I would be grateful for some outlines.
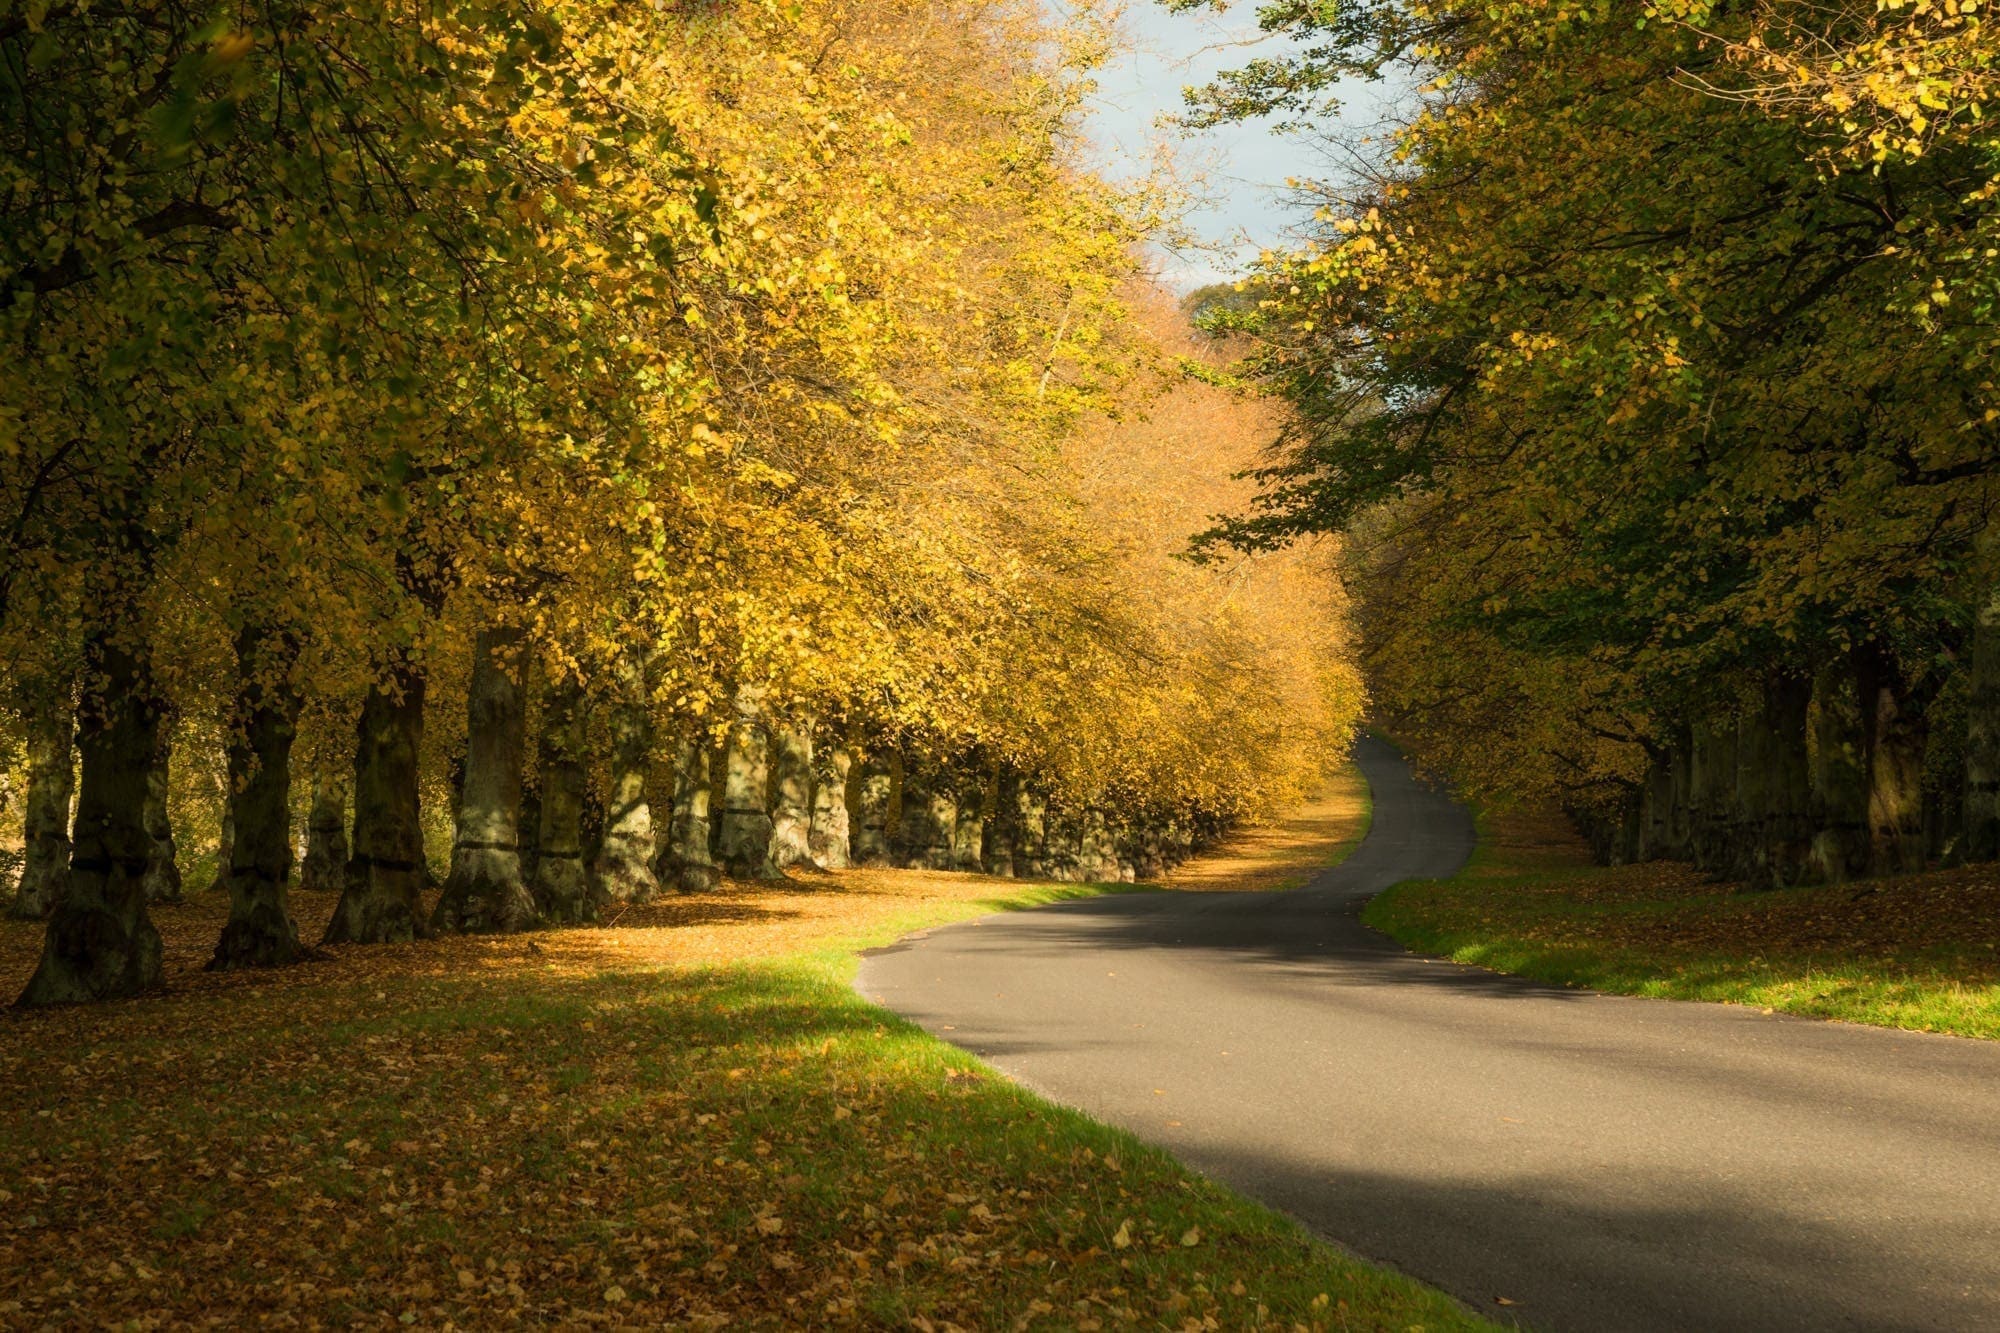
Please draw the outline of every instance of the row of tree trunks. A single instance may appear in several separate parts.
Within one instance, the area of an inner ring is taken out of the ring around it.
[[[1924,774],[1932,686],[1909,678],[1886,646],[1869,642],[1811,674],[1772,671],[1748,697],[1691,724],[1653,753],[1647,774],[1619,818],[1597,813],[1579,819],[1605,860],[1676,858],[1753,887],[1778,887],[1919,870],[1941,846],[1960,859],[1991,859],[2000,851],[2000,648],[1995,647],[2000,608],[1988,607],[1975,634],[1962,822],[1938,836],[1943,811],[1926,809]]]

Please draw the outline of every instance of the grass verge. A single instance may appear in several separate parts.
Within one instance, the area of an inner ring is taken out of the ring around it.
[[[2000,1037],[2000,867],[1978,866],[1809,889],[1756,892],[1713,882],[1684,864],[1664,862],[1612,868],[1594,866],[1557,816],[1517,811],[1483,815],[1481,848],[1459,877],[1399,885],[1369,903],[1363,921],[1415,950],[1558,984],[1645,996],[1735,1003],[1809,1016],[1982,1038]]]
[[[1100,890],[910,872],[856,872],[771,890],[729,885],[716,896],[638,909],[617,928],[338,951],[325,962],[249,978],[209,978],[193,970],[221,908],[205,902],[161,913],[176,967],[165,994],[135,1003],[6,1016],[0,1028],[0,1325],[493,1327],[498,1325],[999,1328],[1483,1328],[1440,1294],[1349,1258],[1124,1134],[1036,1098],[854,994],[854,951],[923,926]],[[30,927],[7,927],[0,977],[30,964]],[[303,902],[302,930],[331,905]]]

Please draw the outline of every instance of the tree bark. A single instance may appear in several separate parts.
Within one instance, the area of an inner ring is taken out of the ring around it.
[[[520,855],[528,648],[523,631],[515,627],[493,627],[478,632],[467,698],[467,747],[451,867],[429,924],[434,931],[450,933],[511,933],[537,926],[540,913],[522,873]]]
[[[723,802],[718,843],[718,858],[726,874],[740,878],[771,879],[781,876],[770,860],[773,823],[767,806],[769,782],[769,737],[762,714],[762,688],[744,685],[738,689],[734,702],[734,717],[726,744],[723,781]]]
[[[38,967],[19,1001],[26,1007],[136,995],[156,984],[161,974],[162,942],[147,912],[146,877],[154,845],[146,824],[148,781],[157,749],[164,707],[154,688],[146,646],[99,632],[86,647],[85,683],[79,739],[81,778],[70,867],[63,892],[51,914]]]
[[[1676,854],[1672,833],[1672,820],[1675,798],[1673,769],[1675,753],[1668,749],[1649,750],[1647,772],[1644,780],[1639,842],[1635,860],[1672,859]]]
[[[231,910],[208,969],[280,966],[297,961],[302,953],[288,901],[292,858],[290,835],[290,755],[303,698],[289,676],[298,650],[290,637],[248,624],[237,635],[238,684],[234,718],[226,753],[232,835],[224,874]]]
[[[1922,814],[1922,776],[1927,727],[1921,701],[1916,698],[1892,653],[1879,644],[1867,644],[1858,649],[1856,674],[1861,688],[1861,709],[1866,738],[1870,872],[1880,874],[1922,870],[1926,862]]]
[[[1975,618],[1970,670],[1963,806],[1963,858],[1970,861],[2000,860],[2000,586],[1995,586],[1978,607]]]
[[[812,809],[809,833],[809,849],[814,862],[826,870],[846,869],[851,863],[850,820],[847,795],[852,765],[852,751],[847,745],[821,747],[814,757]]]
[[[551,922],[580,923],[596,920],[599,908],[586,870],[583,826],[587,784],[587,718],[585,697],[578,679],[567,677],[550,682],[544,690],[538,761],[540,797],[537,858],[533,882],[533,896],[542,916]]]
[[[326,944],[399,942],[420,938],[426,933],[421,900],[428,879],[419,814],[419,760],[427,679],[422,668],[402,657],[393,665],[388,679],[369,688],[358,723],[353,785],[354,813],[351,857],[346,864],[342,894],[323,939]]]
[[[658,894],[659,884],[650,865],[656,838],[646,792],[651,754],[651,705],[645,653],[635,650],[622,653],[614,665],[613,688],[609,702],[610,776],[602,842],[591,871],[596,893],[606,903],[646,902]]]
[[[1047,841],[1047,807],[1045,797],[1024,781],[1019,785],[1015,810],[1015,845],[1014,870],[1017,877],[1033,879],[1052,878]]]
[[[147,768],[144,820],[149,840],[149,854],[145,880],[145,890],[149,903],[179,903],[182,899],[182,879],[177,860],[177,852],[169,811],[169,799],[173,741],[173,713],[165,709],[156,730],[155,750]]]
[[[856,817],[852,837],[852,860],[855,865],[866,867],[886,866],[892,862],[890,813],[894,779],[891,767],[879,750],[870,750],[863,758],[857,785]]]
[[[770,815],[772,828],[767,856],[771,865],[779,871],[800,864],[813,865],[810,840],[813,793],[813,746],[809,730],[804,726],[782,725],[772,729],[770,752]]]
[[[1867,729],[1862,716],[1859,685],[1852,660],[1824,663],[1814,677],[1812,706],[1814,716],[1813,811],[1815,828],[1810,855],[1816,879],[1840,883],[1868,872],[1870,845],[1868,822]]]
[[[301,869],[300,890],[316,892],[338,892],[343,886],[345,865],[349,857],[345,784],[333,778],[316,777],[314,781],[308,816],[306,852]]]
[[[1093,805],[1083,811],[1079,863],[1079,873],[1086,882],[1118,882],[1121,877],[1115,840],[1111,834],[1105,812],[1101,807]]]
[[[1765,680],[1763,717],[1768,734],[1761,860],[1766,882],[1773,887],[1792,887],[1812,879],[1812,781],[1808,739],[1811,681],[1801,673],[1774,670]]]
[[[897,838],[896,863],[918,869],[950,869],[953,863],[953,839],[957,822],[957,807],[948,786],[948,775],[929,758],[906,753],[903,762],[901,820]]]
[[[996,776],[993,814],[984,822],[981,852],[981,867],[985,873],[998,877],[1016,878],[1021,816],[1022,784],[1020,774],[1010,767],[1002,766]]]
[[[21,919],[44,920],[55,906],[68,873],[71,850],[70,833],[74,770],[75,711],[65,691],[30,713],[32,724],[28,740],[29,773],[24,815],[24,862],[10,914]]]
[[[1737,726],[1734,718],[1708,718],[1695,725],[1692,732],[1691,813],[1691,858],[1699,868],[1716,874],[1730,871],[1737,840],[1739,809],[1737,802]]]
[[[1063,805],[1044,808],[1044,836],[1043,873],[1048,878],[1063,882],[1074,882],[1088,878],[1083,869],[1082,812]]]
[[[984,838],[985,806],[989,795],[985,772],[972,768],[955,768],[952,772],[956,816],[952,836],[952,869],[975,873],[981,872]]]
[[[680,741],[675,753],[675,790],[671,829],[672,876],[676,888],[685,894],[713,891],[720,879],[711,849],[710,801],[712,796],[711,753],[701,732],[697,731]]]

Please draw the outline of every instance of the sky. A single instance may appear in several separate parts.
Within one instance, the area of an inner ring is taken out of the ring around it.
[[[1234,124],[1192,136],[1157,126],[1158,117],[1182,108],[1181,91],[1261,54],[1278,54],[1284,44],[1257,32],[1254,4],[1238,2],[1224,12],[1170,13],[1152,0],[1132,0],[1123,23],[1128,49],[1098,73],[1099,90],[1089,108],[1086,130],[1101,169],[1115,179],[1143,172],[1152,164],[1156,145],[1169,143],[1181,177],[1202,181],[1202,200],[1187,221],[1207,245],[1203,250],[1157,254],[1162,277],[1179,291],[1231,279],[1263,248],[1280,244],[1308,211],[1287,198],[1286,179],[1323,177],[1328,169],[1310,143],[1276,134],[1267,123]],[[1342,120],[1357,125],[1380,118],[1382,99],[1373,86],[1350,88]]]

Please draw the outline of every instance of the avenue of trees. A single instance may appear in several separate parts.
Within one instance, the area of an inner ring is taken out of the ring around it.
[[[1267,114],[1322,124],[1342,79],[1407,80],[1415,110],[1392,134],[1355,148],[1353,176],[1321,198],[1314,241],[1259,274],[1260,308],[1212,317],[1261,339],[1248,368],[1298,409],[1253,506],[1207,536],[1213,550],[1269,548],[1308,532],[1347,531],[1370,682],[1386,720],[1471,792],[1555,795],[1576,814],[1607,858],[1679,857],[1753,884],[1782,885],[2000,856],[2000,385],[1996,385],[2000,246],[1995,41],[1984,7],[1950,0],[1656,0],[1644,5],[1418,0],[1325,5],[1272,0],[1263,21],[1297,39],[1295,56],[1256,62],[1190,95],[1194,122]]]
[[[48,4],[0,10],[0,666],[12,808],[25,847],[11,909],[48,922],[27,1004],[132,995],[158,980],[161,942],[149,914],[210,844],[231,910],[212,967],[283,965],[303,955],[290,892],[338,895],[326,941],[357,944],[599,919],[611,905],[806,865],[897,864],[1090,879],[1152,874],[1232,822],[1296,798],[1339,750],[1361,707],[1324,551],[1194,568],[1171,548],[1234,498],[1184,482],[1232,441],[1233,399],[1173,376],[1181,347],[1134,269],[1156,200],[1094,179],[1072,161],[1075,112],[1106,37],[1087,6],[1055,26],[1038,6],[1009,0],[612,5],[595,0]]]

